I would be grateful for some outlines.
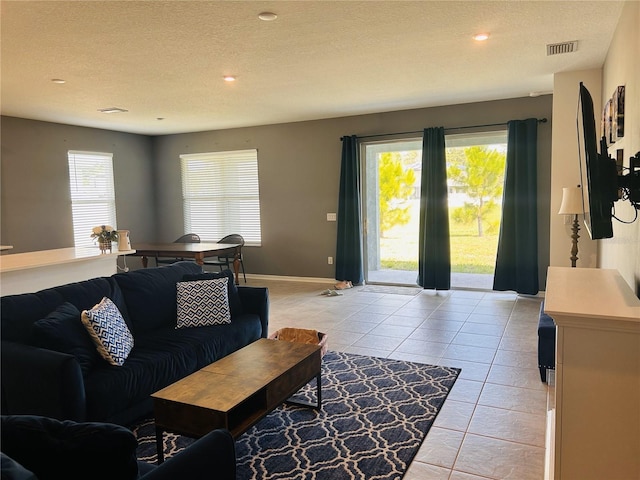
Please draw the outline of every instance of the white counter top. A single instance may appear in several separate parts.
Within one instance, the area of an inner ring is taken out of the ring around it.
[[[0,256],[0,273],[41,267],[45,266],[65,264],[94,259],[106,258],[135,253],[135,250],[125,251],[121,251],[115,250],[111,253],[101,253],[99,248],[70,247],[66,248],[11,254]]]
[[[71,247],[66,248],[11,254],[4,254],[0,256],[0,295],[5,296],[14,294],[32,292],[65,284],[103,276],[110,276],[118,271],[117,260],[119,256],[135,253],[135,250],[120,251],[115,248],[112,253],[101,253],[98,247],[92,248],[79,248]]]

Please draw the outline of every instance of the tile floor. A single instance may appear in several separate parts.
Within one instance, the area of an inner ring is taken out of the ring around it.
[[[333,285],[300,282],[250,279],[249,284],[267,286],[270,290],[270,332],[285,326],[315,329],[327,333],[329,349],[367,355],[387,357],[462,368],[461,374],[406,475],[404,480],[467,480],[496,479],[539,480],[544,477],[544,451],[547,386],[540,381],[537,365],[537,320],[541,298],[521,296],[511,293],[458,290],[443,292],[397,287],[364,286],[341,291],[341,296],[329,297],[319,294]]]

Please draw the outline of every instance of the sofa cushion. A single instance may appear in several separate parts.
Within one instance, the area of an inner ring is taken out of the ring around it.
[[[2,315],[2,323],[1,328],[3,340],[32,344],[33,340],[31,336],[33,323],[44,318],[65,302],[69,302],[80,311],[91,308],[104,297],[110,298],[116,305],[128,324],[128,314],[122,293],[116,281],[111,277],[101,277],[85,281],[78,282],[43,290],[39,292],[5,296],[0,297],[0,311]]]
[[[260,338],[262,330],[259,316],[251,314],[245,314],[233,319],[231,324],[194,328],[176,329],[174,325],[153,330],[136,336],[136,343],[123,367],[114,367],[106,364],[96,366],[85,381],[87,404],[87,416],[96,419],[108,419],[133,406],[149,399],[150,395],[205,366],[247,345]],[[152,413],[152,406],[150,402],[148,413]],[[107,403],[103,398],[110,398]]]
[[[231,319],[228,297],[227,278],[183,282],[177,282],[177,321],[176,328],[200,327],[204,326],[226,324],[230,323]]]
[[[259,339],[261,335],[262,329],[259,316],[252,314],[244,314],[233,317],[231,324],[210,326],[194,329],[186,329],[178,330],[184,335],[183,339],[191,343],[191,347],[196,354],[197,367],[201,368]],[[149,338],[150,342],[154,342],[155,338]]]
[[[194,281],[221,278],[228,278],[228,283],[227,283],[229,303],[232,316],[239,315],[243,313],[242,303],[239,295],[238,288],[235,282],[234,274],[231,270],[227,269],[220,272],[209,272],[198,274],[188,274],[183,276],[182,281]]]
[[[183,275],[202,273],[202,268],[194,262],[184,261],[160,267],[146,268],[125,273],[120,273],[113,276],[122,291],[131,322],[134,337],[139,333],[168,326],[175,327],[177,314],[176,301],[176,283],[182,280]]]
[[[177,331],[173,325],[146,332],[137,336],[135,345],[125,363],[120,368],[109,365],[97,366],[85,380],[85,387],[88,418],[107,420],[143,402],[150,401],[148,396],[197,370],[197,352],[189,339],[184,337],[183,332],[193,332],[201,329],[182,329]],[[152,404],[149,402],[149,413],[152,413]],[[105,403],[105,397],[110,400]]]
[[[94,365],[102,360],[90,336],[81,321],[81,312],[69,302],[65,302],[44,318],[35,322],[32,329],[32,333],[35,346],[69,354],[75,356],[85,377],[90,371]]]
[[[98,351],[103,358],[112,365],[117,366],[121,366],[127,358],[134,344],[134,340],[123,318],[115,304],[109,299],[104,297],[101,302],[89,310],[83,310],[81,318],[83,323],[96,346]]]
[[[35,474],[39,480],[56,479],[74,480],[99,479],[136,479],[138,471],[136,456],[137,440],[131,431],[119,425],[102,423],[78,423],[70,421],[61,421],[46,417],[18,415],[14,416],[3,416],[1,432],[3,452]]]

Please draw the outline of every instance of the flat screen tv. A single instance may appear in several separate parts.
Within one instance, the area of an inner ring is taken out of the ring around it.
[[[603,136],[600,142],[600,153],[597,149],[597,137],[594,110],[592,97],[581,81],[579,96],[577,122],[580,164],[581,178],[583,194],[583,203],[585,215],[585,224],[592,239],[601,239],[613,237],[612,221],[614,204],[619,198],[619,184],[616,163],[608,154],[606,140]]]

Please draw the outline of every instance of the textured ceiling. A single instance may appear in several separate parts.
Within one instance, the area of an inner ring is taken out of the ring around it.
[[[241,127],[527,96],[532,92],[551,93],[554,73],[601,67],[623,6],[619,1],[363,1],[6,1],[1,1],[1,113],[5,115],[153,135]],[[578,50],[572,53],[547,57],[546,44],[578,40]],[[492,37],[484,43],[474,42],[472,34],[487,30]],[[265,10],[278,14],[276,21],[264,22],[256,17]],[[106,114],[97,111],[107,107],[121,107],[129,112]],[[228,85],[221,78],[227,74],[237,75],[237,82]],[[51,83],[54,78],[66,79],[66,84]]]

